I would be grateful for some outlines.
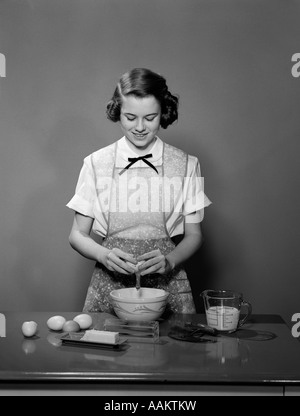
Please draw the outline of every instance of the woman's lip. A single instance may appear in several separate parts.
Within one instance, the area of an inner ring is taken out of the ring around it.
[[[139,138],[143,138],[147,136],[147,134],[143,134],[133,133],[135,137]]]

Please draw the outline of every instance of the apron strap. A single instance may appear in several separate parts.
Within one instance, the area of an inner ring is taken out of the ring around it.
[[[174,189],[174,193],[177,191],[173,198],[171,198],[172,205],[169,212],[164,209],[165,225],[171,216],[175,207],[180,200],[183,196],[184,179],[187,175],[188,154],[182,150],[175,147],[164,142],[163,161],[163,176],[171,181],[174,178],[176,178],[176,182],[180,180],[180,186],[178,189]],[[164,192],[165,196],[167,194]],[[167,231],[167,225],[166,228]]]

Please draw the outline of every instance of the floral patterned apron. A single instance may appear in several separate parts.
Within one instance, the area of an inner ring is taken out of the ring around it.
[[[169,214],[164,208],[164,191],[163,187],[153,189],[153,184],[158,177],[172,177],[176,176],[185,177],[187,158],[185,153],[172,146],[164,144],[163,159],[163,166],[156,166],[157,173],[147,165],[140,167],[131,166],[126,172],[126,185],[130,184],[125,193],[124,182],[124,175],[119,176],[123,169],[116,167],[116,158],[117,146],[113,152],[112,147],[108,148],[110,152],[105,159],[104,166],[95,166],[95,176],[109,171],[109,166],[113,166],[111,173],[113,179],[110,194],[110,208],[107,216],[108,228],[107,235],[103,242],[103,246],[109,249],[118,248],[125,252],[132,254],[135,258],[148,252],[159,249],[164,256],[170,253],[176,246],[168,234],[166,223]],[[130,287],[135,287],[136,282],[135,275],[127,275],[110,271],[101,264],[97,263],[90,283],[84,307],[84,312],[104,312],[113,313],[109,295],[112,290]],[[166,313],[195,313],[195,307],[189,280],[183,267],[179,266],[167,275],[153,274],[141,277],[141,286],[163,289],[170,293]],[[144,191],[141,198],[133,189],[141,189],[144,185]],[[113,210],[111,201],[115,201]],[[134,183],[137,187],[131,187]]]

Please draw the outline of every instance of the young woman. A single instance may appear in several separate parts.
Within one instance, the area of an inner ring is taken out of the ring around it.
[[[171,312],[186,313],[196,313],[190,283],[182,265],[200,248],[202,241],[201,224],[204,208],[211,203],[204,193],[198,159],[171,145],[163,142],[157,135],[161,126],[164,130],[178,118],[178,98],[169,91],[165,78],[145,68],[136,68],[122,76],[107,107],[107,115],[110,120],[119,123],[124,136],[111,145],[101,149],[85,158],[78,182],[75,195],[67,206],[75,211],[75,218],[69,240],[72,247],[85,257],[97,262],[88,291],[84,307],[84,312],[113,312],[108,296],[113,289],[135,286],[135,272],[137,266],[141,274],[141,283],[143,287],[151,287],[164,289],[170,293],[168,308]],[[92,230],[103,238],[100,245],[91,236]],[[176,247],[172,239],[177,235],[183,235],[181,242]]]

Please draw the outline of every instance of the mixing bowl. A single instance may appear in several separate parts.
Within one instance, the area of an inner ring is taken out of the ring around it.
[[[164,312],[167,304],[169,293],[161,289],[145,288],[141,288],[138,290],[135,288],[125,288],[123,289],[115,290],[110,293],[111,302],[116,314],[120,319],[128,321],[154,321],[160,318]]]

